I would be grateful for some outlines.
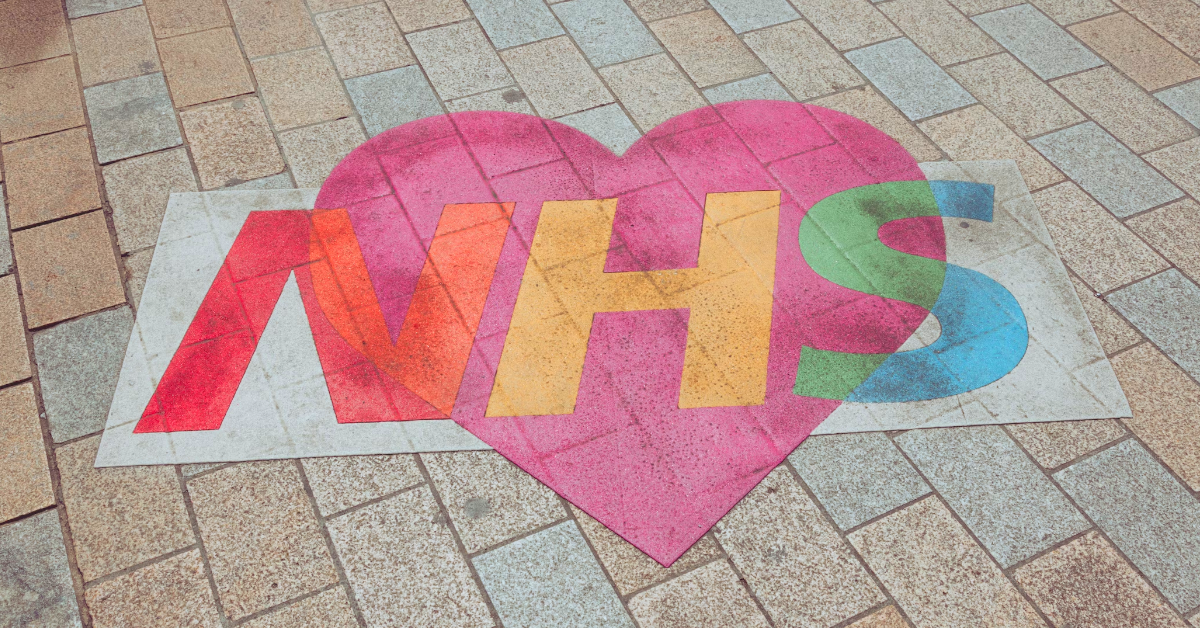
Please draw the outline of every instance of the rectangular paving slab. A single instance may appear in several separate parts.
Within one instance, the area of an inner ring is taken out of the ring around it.
[[[661,52],[662,48],[645,25],[622,0],[573,0],[552,5],[553,11],[566,27],[589,61],[597,68]]]
[[[1112,305],[1177,363],[1194,377],[1200,379],[1200,288],[1176,269],[1171,269],[1121,289],[1109,296],[1108,302]]]
[[[899,108],[910,120],[919,120],[974,103],[975,99],[931,59],[906,38],[898,38],[846,53],[846,57]]]
[[[979,26],[1042,78],[1047,80],[1103,65],[1103,61],[1029,3],[976,16],[972,18]]]

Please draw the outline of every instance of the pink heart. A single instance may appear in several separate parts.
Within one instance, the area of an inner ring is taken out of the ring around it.
[[[317,208],[347,208],[390,330],[399,330],[443,207],[451,203],[516,202],[516,208],[451,418],[536,478],[662,564],[669,566],[791,452],[840,402],[792,394],[801,345],[830,350],[881,353],[896,351],[927,315],[920,307],[861,294],[819,278],[804,262],[796,241],[800,220],[813,203],[858,185],[925,179],[913,158],[894,140],[859,119],[823,108],[775,101],[741,101],[690,111],[659,125],[619,157],[587,135],[562,124],[516,113],[469,112],[422,119],[382,133],[353,151],[329,176],[318,197]],[[574,415],[488,417],[484,415],[543,201],[620,198],[606,272],[695,267],[706,193],[782,190],[766,402],[758,406],[680,409],[678,401],[688,318],[673,310],[596,314]]]

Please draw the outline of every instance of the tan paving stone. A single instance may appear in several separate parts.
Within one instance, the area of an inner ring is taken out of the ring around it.
[[[94,15],[73,20],[71,24],[83,87],[150,73],[159,70],[158,58],[145,8],[138,6],[127,9]]]
[[[135,310],[138,308],[148,273],[154,250],[152,247],[123,257],[123,276],[128,292],[130,303]]]
[[[1025,3],[1021,0],[950,0],[953,5],[961,10],[968,16],[972,16]]]
[[[1004,50],[972,22],[945,0],[897,0],[879,5],[879,9],[939,65],[949,65],[1003,51]]]
[[[1142,153],[1186,140],[1197,135],[1189,124],[1151,95],[1108,65],[1054,81],[1050,83],[1088,115],[1136,153]]]
[[[1048,469],[1056,468],[1100,447],[1124,436],[1126,432],[1115,419],[1063,421],[1015,424],[1007,426],[1008,431],[1033,458],[1041,466]]]
[[[1097,628],[1187,628],[1182,619],[1158,596],[1154,590],[1112,546],[1097,532],[1093,531],[1018,568],[1014,574],[1015,579],[1056,626],[1085,626]]]
[[[281,132],[279,138],[286,160],[290,165],[298,187],[305,188],[318,188],[336,165],[352,150],[367,140],[357,120],[349,117],[338,120]]]
[[[256,60],[251,63],[268,112],[276,129],[281,130],[332,120],[351,115],[354,110],[337,75],[333,65],[323,48],[314,48]]]
[[[1018,134],[1026,138],[1040,135],[1085,121],[1086,117],[1078,111],[1010,54],[1005,53],[976,60],[946,69],[948,73],[1000,119]]]
[[[876,9],[870,0],[791,0],[793,4],[810,23],[819,31],[827,37],[834,47],[841,51],[857,48],[898,37],[902,34],[885,16]]]
[[[327,525],[362,613],[370,626],[392,625],[437,628],[486,628],[494,625],[479,588],[474,581],[465,558],[459,553],[447,521],[439,509],[428,486],[423,486],[330,520]]]
[[[93,164],[91,145],[85,128],[77,128],[3,146],[3,158],[7,179],[8,204],[7,209],[12,228],[19,228],[97,208],[101,205],[98,184]]]
[[[191,628],[219,628],[222,624],[204,568],[199,550],[194,549],[88,588],[85,593],[94,628],[150,628],[184,626]]]
[[[28,326],[32,329],[122,303],[125,299],[113,252],[107,225],[101,212],[92,212],[87,214],[13,233],[14,250],[20,272],[21,291],[24,299]]]
[[[661,20],[650,24],[650,28],[687,74],[702,88],[763,73],[764,68],[757,58],[742,43],[734,32],[715,11],[706,10]]]
[[[737,575],[726,560],[717,560],[635,596],[626,604],[642,628],[682,628],[692,626],[713,626],[766,627],[770,625],[739,580]]]
[[[1196,138],[1144,155],[1146,161],[1163,173],[1173,182],[1194,198],[1200,198],[1200,138]]]
[[[517,87],[507,87],[447,102],[446,107],[449,112],[478,111],[503,111],[533,115],[535,114],[525,93]]]
[[[649,22],[709,8],[705,0],[628,0],[628,3],[640,17],[644,21]]]
[[[168,38],[209,29],[222,27],[231,25],[222,0],[143,0],[156,37],[161,38]]]
[[[1112,364],[1133,411],[1133,418],[1122,421],[1194,490],[1200,489],[1200,417],[1200,388],[1178,367],[1150,343],[1144,343],[1113,358]]]
[[[55,0],[7,0],[0,3],[0,42],[5,42],[0,48],[0,69],[67,54],[71,52],[66,19],[62,3]]]
[[[303,0],[226,0],[246,56],[252,59],[321,45],[321,41],[311,21]]]
[[[349,8],[368,4],[372,0],[307,0],[310,11],[315,14],[341,9]]]
[[[786,467],[780,466],[773,471],[714,527],[718,540],[777,626],[784,628],[819,625],[829,626],[854,616],[885,600],[883,595],[829,521],[825,519]]]
[[[604,85],[583,56],[568,37],[562,36],[503,51],[501,56],[533,105],[543,117],[554,118],[613,102],[613,96]]]
[[[66,56],[0,70],[0,140],[10,142],[84,125],[82,99],[73,59]]]
[[[706,102],[664,53],[602,68],[600,73],[643,131],[647,132],[659,124],[677,115],[706,105]]]
[[[890,605],[850,625],[848,628],[911,628],[911,626],[903,617],[894,605]]]
[[[393,69],[413,64],[415,60],[384,3],[375,3],[319,15],[315,17],[316,24],[324,39],[330,55],[342,78],[350,78]]]
[[[1046,626],[1032,607],[936,497],[928,497],[850,534],[849,539],[915,625],[924,628],[959,628],[964,626],[1030,628]]]
[[[408,33],[471,18],[472,14],[462,0],[386,0],[397,23],[403,32]]]
[[[421,483],[424,479],[417,464],[415,455],[407,454],[376,456],[347,456],[302,459],[304,470],[320,510],[324,516],[330,516],[345,509]]]
[[[1200,282],[1200,247],[1197,243],[1197,234],[1200,234],[1200,204],[1190,199],[1184,199],[1164,207],[1131,218],[1125,224],[1145,240],[1182,271],[1195,281]]]
[[[1168,42],[1131,16],[1125,13],[1118,13],[1071,26],[1068,30],[1119,70],[1150,92],[1192,79],[1200,76],[1200,66]]]
[[[15,275],[0,277],[0,385],[6,385],[30,377],[30,361],[24,323],[21,310]]]
[[[104,166],[102,172],[117,234],[118,245],[123,254],[154,246],[170,193],[193,192],[199,190],[186,149],[178,148],[133,158]]]
[[[581,529],[603,564],[620,595],[627,595],[689,571],[698,565],[720,556],[721,551],[710,535],[704,536],[668,568],[664,568],[648,556],[579,509],[570,507]]]
[[[162,40],[158,44],[166,79],[171,89],[173,101],[179,108],[253,92],[254,88],[248,69],[231,27],[213,29]]]
[[[1119,9],[1108,0],[1030,0],[1030,2],[1058,24],[1067,25],[1119,11]]]
[[[67,517],[74,542],[76,560],[85,581],[90,581],[195,543],[175,468],[168,466],[119,467],[98,469],[94,467],[100,435],[71,443],[56,450],[57,464]]]
[[[794,21],[745,34],[744,41],[763,61],[784,86],[798,99],[805,100],[864,84],[864,80],[851,65],[840,56],[825,40],[803,21]]]
[[[311,626],[315,628],[357,628],[358,624],[343,587],[335,587],[282,608],[243,624],[243,628],[295,628],[301,626]]]
[[[472,21],[437,28],[410,35],[408,41],[433,86],[444,101],[511,85],[512,79],[478,24]]]
[[[1129,347],[1141,341],[1141,335],[1110,306],[1102,299],[1095,297],[1094,291],[1082,281],[1072,275],[1071,280],[1103,349],[1107,355],[1111,355],[1121,350]]]
[[[233,465],[188,481],[188,488],[217,589],[226,614],[234,620],[336,582],[337,576],[331,556],[319,530],[312,506],[304,492],[299,473],[292,461],[271,461]]]
[[[5,521],[53,505],[55,500],[33,387],[28,383],[0,390],[0,435],[0,472],[6,481],[0,485],[0,522]]]
[[[918,126],[955,161],[962,161],[1014,159],[1030,189],[1037,189],[1063,180],[1062,174],[1040,154],[1006,126],[1002,121],[981,105],[976,105],[919,122]]]
[[[179,114],[200,178],[202,189],[211,189],[234,185],[284,171],[284,163],[267,123],[261,104],[252,96],[191,109]]]
[[[934,161],[941,159],[943,152],[938,148],[881,94],[871,86],[864,86],[815,100],[810,103],[854,116],[883,131],[896,140],[919,162]]]
[[[1200,56],[1200,5],[1188,0],[1113,0],[1122,8],[1192,57]]]

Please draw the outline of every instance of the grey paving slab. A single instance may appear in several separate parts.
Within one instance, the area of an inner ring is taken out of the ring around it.
[[[504,625],[531,628],[556,628],[563,626],[582,628],[617,628],[634,626],[575,523],[567,521],[477,557],[473,561],[476,570]]]
[[[1126,217],[1180,197],[1184,194],[1169,181],[1093,122],[1086,122],[1029,141],[1029,143],[1118,217]]]
[[[654,36],[623,0],[572,0],[553,5],[553,9],[588,59],[594,66],[601,67],[661,52],[661,48]]]
[[[60,442],[98,431],[104,427],[133,325],[133,316],[126,306],[73,320],[34,334],[34,351],[46,414],[53,440]]]
[[[4,198],[4,185],[0,182],[0,275],[5,275],[13,271],[13,259],[6,206]]]
[[[703,90],[704,96],[713,104],[742,100],[751,100],[758,99],[792,101],[793,99],[771,74],[764,74],[752,77],[713,87]]]
[[[138,6],[143,4],[142,0],[66,0],[68,17],[75,18],[102,13]]]
[[[849,52],[845,56],[891,101],[911,120],[918,120],[977,102],[972,96],[907,38],[898,38]]]
[[[1156,93],[1156,97],[1174,111],[1193,125],[1200,128],[1200,78]]]
[[[984,427],[914,430],[898,436],[896,441],[965,523],[1004,568],[1035,555],[1059,542],[1087,529],[1090,525],[1062,493],[997,425]]]
[[[795,20],[800,17],[794,8],[785,0],[709,0],[709,4],[716,10],[735,32],[741,33]]]
[[[441,114],[443,110],[437,96],[417,65],[348,79],[345,85],[369,135],[374,136],[386,130],[414,120]]]
[[[562,29],[553,14],[542,0],[466,0],[485,31],[497,49],[503,49],[533,42],[564,34]]]
[[[976,16],[972,18],[980,27],[1043,79],[1048,80],[1087,69],[1102,66],[1104,62],[1068,33],[1031,5],[1023,4]]]
[[[617,154],[622,154],[642,136],[640,132],[618,104],[610,104],[559,118],[555,120],[584,132],[585,132]]]
[[[1171,269],[1120,289],[1106,299],[1136,327],[1193,377],[1200,379],[1200,288],[1176,269]]]
[[[65,546],[57,511],[50,510],[19,521],[0,526],[0,619],[5,626],[23,627],[70,628],[82,626],[68,564]]]
[[[882,432],[816,436],[808,438],[787,458],[841,529],[848,530],[929,493],[929,487],[891,442]]]
[[[1135,440],[1127,440],[1054,474],[1059,483],[1112,541],[1147,577],[1177,610],[1185,612],[1200,604],[1200,501],[1175,479]]]
[[[155,73],[87,88],[84,95],[97,156],[102,164],[179,145],[183,142],[173,106],[162,73]]]

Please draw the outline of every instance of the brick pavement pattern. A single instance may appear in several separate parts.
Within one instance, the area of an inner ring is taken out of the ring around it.
[[[1200,0],[353,0],[1,0],[0,10],[0,382],[0,624],[8,626],[507,626],[1046,627],[1200,627],[1200,150]],[[1030,188],[1134,411],[1130,419],[811,437],[672,567],[665,570],[492,451],[94,470],[92,460],[169,192],[317,187],[346,152],[385,129],[445,111],[504,110],[560,119],[620,152],[658,123],[705,104],[750,98],[806,101],[860,117],[897,138],[919,161],[1015,159]]]

